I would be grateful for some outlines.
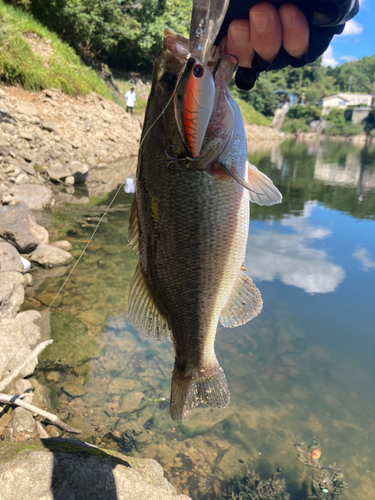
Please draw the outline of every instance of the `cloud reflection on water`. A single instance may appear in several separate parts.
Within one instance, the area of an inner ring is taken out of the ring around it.
[[[290,234],[277,232],[273,230],[259,230],[250,236],[245,265],[249,270],[248,275],[255,279],[269,281],[274,281],[277,277],[285,284],[294,286],[302,289],[309,294],[333,292],[346,276],[343,268],[330,262],[326,251],[316,249],[310,246],[315,239],[323,239],[331,236],[332,232],[324,228],[312,226],[309,219],[314,208],[317,204],[313,202],[307,202],[304,207],[303,215],[299,216],[290,215],[284,218],[280,224],[293,229],[294,233]]]
[[[367,249],[359,247],[355,251],[352,255],[352,256],[362,264],[362,270],[367,272],[371,269],[375,270],[375,262],[370,259],[369,253]]]

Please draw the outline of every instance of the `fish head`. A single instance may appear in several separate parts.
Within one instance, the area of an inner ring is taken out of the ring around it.
[[[143,136],[152,127],[156,126],[159,130],[160,136],[166,146],[173,145],[171,156],[181,159],[198,159],[199,161],[188,161],[183,164],[187,168],[204,170],[209,163],[217,159],[227,146],[233,132],[233,128],[235,109],[229,97],[228,86],[235,66],[229,59],[219,60],[219,50],[213,50],[206,66],[201,64],[199,60],[189,57],[189,41],[166,27],[164,34],[164,41],[163,46],[154,64],[152,87],[147,108]],[[189,102],[193,102],[199,114],[197,134],[185,134],[184,124],[189,120],[186,110]]]

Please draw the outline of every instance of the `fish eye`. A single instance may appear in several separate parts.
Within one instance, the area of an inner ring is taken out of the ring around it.
[[[193,71],[193,75],[197,78],[201,78],[204,74],[204,69],[202,65],[198,64],[194,67]]]
[[[177,73],[171,72],[167,73],[164,73],[160,79],[159,84],[163,90],[167,91],[171,91],[175,89],[177,78]]]

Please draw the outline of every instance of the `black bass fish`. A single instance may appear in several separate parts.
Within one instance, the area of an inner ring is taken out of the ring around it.
[[[248,163],[245,132],[239,108],[227,90],[235,66],[228,57],[217,64],[215,71],[215,93],[213,107],[198,159],[187,158],[185,147],[176,124],[173,101],[178,76],[186,64],[189,42],[167,28],[164,33],[164,45],[154,65],[152,87],[147,106],[139,154],[136,182],[136,194],[132,208],[129,227],[129,244],[140,257],[130,289],[129,300],[129,319],[139,332],[155,336],[157,340],[166,335],[171,335],[175,353],[175,364],[172,378],[170,412],[172,419],[180,420],[201,402],[214,407],[228,406],[230,396],[225,375],[215,356],[214,344],[218,321],[225,327],[234,327],[245,323],[260,313],[263,304],[260,293],[246,273],[243,265],[248,235],[249,215],[249,200],[267,206],[281,201],[281,195],[270,179]]]

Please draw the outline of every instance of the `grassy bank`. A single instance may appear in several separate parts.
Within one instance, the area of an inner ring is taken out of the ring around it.
[[[69,45],[61,41],[59,37],[34,19],[29,13],[6,4],[0,0],[0,81],[12,85],[18,84],[28,90],[35,91],[50,88],[59,88],[65,93],[71,95],[83,95],[92,91],[111,99],[124,107],[125,103],[124,94],[132,85],[120,71],[114,73],[116,84],[122,94],[119,94],[102,80],[93,70],[82,63],[79,57]],[[270,124],[270,120],[255,110],[252,106],[241,99],[234,90],[234,96],[240,107],[244,121],[266,126]],[[145,85],[140,88],[136,88],[137,102],[136,113],[141,113],[145,111],[150,85]]]
[[[8,84],[19,84],[29,90],[39,90],[47,88],[59,88],[64,92],[70,95],[84,94],[93,91],[106,97],[110,97],[106,84],[100,79],[92,69],[86,67],[70,46],[60,40],[57,35],[47,29],[35,20],[28,13],[5,4],[0,0],[0,80]]]

